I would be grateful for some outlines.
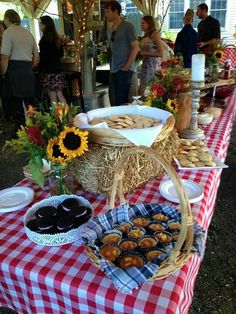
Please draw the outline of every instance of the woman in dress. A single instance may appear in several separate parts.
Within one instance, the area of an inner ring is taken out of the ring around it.
[[[143,96],[146,88],[150,80],[153,76],[157,69],[158,63],[158,58],[163,56],[163,52],[161,39],[159,34],[155,28],[155,22],[152,16],[144,16],[141,21],[141,27],[144,33],[141,43],[141,49],[138,54],[144,57],[143,58],[140,76],[140,83],[138,91],[138,95]]]
[[[56,31],[54,23],[51,17],[47,16],[42,16],[40,19],[40,29],[43,35],[39,43],[40,53],[39,71],[42,75],[42,82],[43,88],[47,91],[50,101],[50,103],[54,102],[58,102],[66,103],[66,100],[64,96],[62,91],[65,86],[64,76],[62,72],[60,59],[63,55],[63,51],[62,42]]]

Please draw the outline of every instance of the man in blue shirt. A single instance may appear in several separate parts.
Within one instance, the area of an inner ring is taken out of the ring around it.
[[[193,20],[194,13],[193,10],[188,9],[183,19],[185,25],[182,29],[177,35],[175,43],[175,50],[174,48],[175,55],[179,55],[179,54],[183,56],[184,66],[186,68],[191,68],[191,61],[192,55],[197,53],[198,51],[197,43],[198,41],[198,35],[196,31],[193,28],[191,24]]]
[[[139,50],[139,46],[133,25],[123,20],[120,15],[121,11],[121,5],[116,1],[112,0],[105,3],[105,14],[107,21],[113,24],[111,32],[108,34],[108,38],[110,45],[112,54],[111,59],[111,73],[115,96],[115,104],[110,104],[117,106],[128,103],[129,89],[133,73],[135,70],[135,59],[137,54]]]

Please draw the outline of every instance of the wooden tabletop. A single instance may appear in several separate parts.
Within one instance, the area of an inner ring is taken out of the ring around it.
[[[220,79],[216,82],[213,82],[205,83],[205,86],[201,89],[206,89],[222,86],[234,85],[236,83],[235,78],[232,78],[228,79]]]

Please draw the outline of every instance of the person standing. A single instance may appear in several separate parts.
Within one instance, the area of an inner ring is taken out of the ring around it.
[[[9,112],[16,124],[16,128],[19,128],[21,124],[24,124],[25,118],[24,104],[26,105],[34,103],[34,76],[33,69],[38,63],[39,58],[37,45],[33,36],[28,30],[20,26],[21,20],[19,14],[15,11],[9,8],[4,15],[4,23],[7,28],[4,32],[2,37],[1,58],[1,74],[5,77],[6,83],[6,89],[7,101],[9,108]]]
[[[203,3],[199,5],[198,4],[196,14],[201,20],[201,21],[198,25],[198,37],[199,35],[198,45],[200,49],[200,51],[208,45],[212,44],[217,43],[220,41],[221,34],[220,27],[220,22],[216,19],[214,18],[210,15],[208,15],[208,8],[207,4]]]
[[[163,53],[162,42],[159,34],[155,28],[155,24],[154,20],[152,16],[144,16],[141,21],[141,28],[144,33],[144,35],[141,41],[141,45],[143,48],[137,54],[143,56],[141,71],[140,76],[140,83],[138,91],[138,95],[143,96],[146,88],[149,82],[157,70],[158,62],[158,57],[161,58],[163,57]]]
[[[135,59],[139,49],[138,43],[133,25],[126,21],[124,21],[120,15],[121,11],[121,5],[116,1],[112,0],[105,3],[105,15],[108,22],[112,22],[112,26],[111,30],[107,36],[110,44],[112,56],[111,57],[111,72],[112,84],[114,88],[115,100],[115,104],[110,104],[117,106],[128,103],[129,90],[132,77],[135,70]]]
[[[198,36],[197,32],[193,29],[192,24],[194,15],[194,11],[190,9],[188,9],[185,14],[184,19],[183,17],[184,25],[184,26],[180,32],[178,33],[176,38],[174,51],[175,55],[182,55],[183,57],[184,67],[187,68],[191,68],[191,61],[192,55],[198,53]]]
[[[66,103],[66,100],[64,96],[62,91],[65,86],[64,76],[62,72],[61,64],[60,60],[63,55],[63,51],[62,42],[61,38],[57,34],[53,20],[50,16],[42,16],[40,19],[40,29],[43,34],[41,40],[39,41],[40,55],[40,60],[38,69],[41,74],[42,84],[44,89],[46,90],[50,100],[50,103],[54,102],[58,102]]]

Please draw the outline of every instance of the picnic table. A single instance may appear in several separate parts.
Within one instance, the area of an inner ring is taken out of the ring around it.
[[[138,289],[127,295],[120,293],[114,286],[111,280],[100,270],[93,265],[88,257],[84,246],[80,240],[61,246],[52,247],[35,244],[28,239],[24,230],[23,217],[30,205],[22,209],[9,213],[0,213],[0,306],[13,309],[19,313],[48,313],[58,314],[77,313],[156,313],[181,314],[188,313],[192,300],[195,282],[201,262],[201,258],[198,254],[194,254],[181,269],[164,279],[155,281],[149,281],[145,283]],[[216,198],[221,176],[221,169],[209,170],[177,171],[181,179],[189,179],[199,184],[204,189],[204,198],[200,202],[192,204],[192,210],[193,216],[197,223],[205,229],[206,235],[214,212]],[[235,110],[236,93],[227,98],[225,107],[220,117],[204,128],[207,146],[224,162],[227,153]],[[125,198],[132,203],[170,203],[161,196],[158,188],[162,178],[150,181],[144,186]],[[104,213],[107,208],[105,196],[95,195],[81,189],[76,192],[90,201],[93,207],[95,216]],[[47,185],[43,190],[35,183],[26,178],[16,185],[32,187],[35,193],[34,202],[37,202],[49,196],[49,189]]]

